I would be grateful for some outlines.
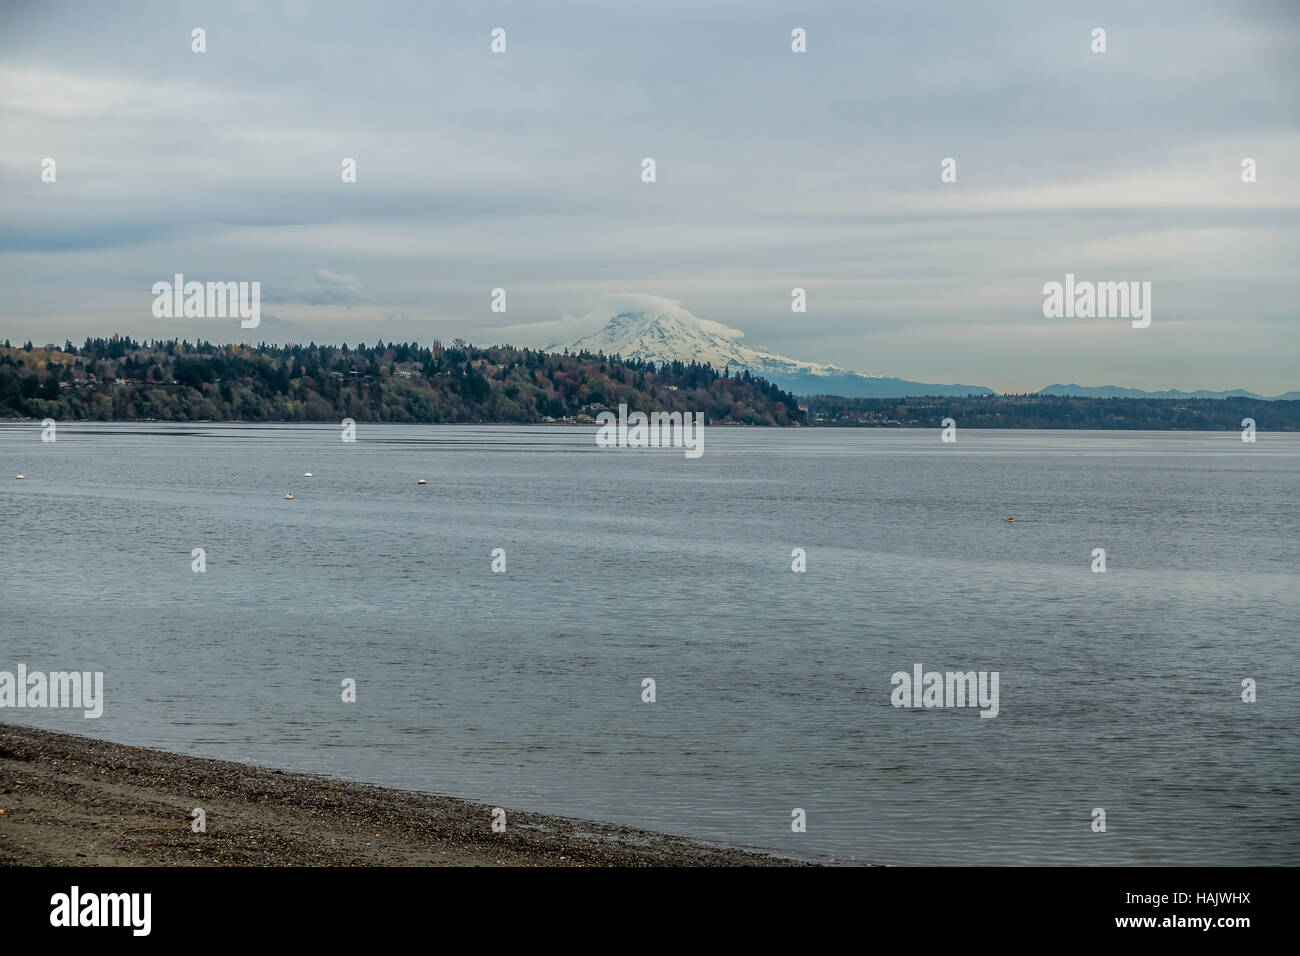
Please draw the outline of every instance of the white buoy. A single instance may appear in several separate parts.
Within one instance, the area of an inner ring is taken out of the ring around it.
[[[313,477],[312,473],[308,472],[304,474],[304,477]]]
[[[284,496],[286,501],[287,500],[293,500],[294,496],[291,494],[287,494]]]
[[[15,476],[17,480],[24,480],[25,476],[21,474],[19,474]]]
[[[424,479],[419,479],[417,482],[418,485],[424,485],[428,482]]]

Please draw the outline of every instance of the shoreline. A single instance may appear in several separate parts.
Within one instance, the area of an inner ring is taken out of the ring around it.
[[[65,733],[0,723],[0,866],[801,866],[814,864],[760,852],[730,848],[641,829],[506,808],[506,832],[492,833],[492,807],[468,800],[113,743]],[[198,806],[206,812],[206,833],[192,833],[189,813]]]
[[[1148,433],[1220,435],[1240,433],[1240,428],[1178,428],[1138,426],[1130,427],[1093,427],[1065,424],[1048,426],[1026,425],[964,426],[963,431],[978,432],[1080,432],[1098,434],[1121,434]],[[105,425],[167,425],[181,428],[202,425],[249,427],[266,426],[340,426],[337,420],[241,420],[87,419],[68,419],[57,423],[61,426]],[[894,423],[838,423],[771,425],[730,422],[708,423],[707,428],[729,428],[787,432],[805,430],[918,431],[937,430],[940,426],[918,421]],[[356,423],[371,426],[561,428],[598,429],[598,422],[521,422],[499,421],[464,422],[400,422],[357,419]],[[0,425],[40,425],[43,419],[29,418],[0,418]],[[1284,425],[1273,434],[1288,435],[1300,433],[1300,429]],[[1279,399],[1267,399],[1264,401],[1292,401]]]

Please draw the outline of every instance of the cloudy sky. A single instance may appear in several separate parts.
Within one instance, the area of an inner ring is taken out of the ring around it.
[[[686,0],[497,3],[259,2],[0,4],[0,338],[45,342],[107,334],[265,341],[451,340],[543,346],[590,332],[604,295],[639,292],[674,299],[697,316],[745,330],[744,343],[871,373],[1023,391],[1058,382],[1281,392],[1300,387],[1300,4],[1287,2],[1151,3],[781,3]],[[262,282],[262,327],[241,331],[237,321],[153,319],[151,285],[180,271],[189,280]],[[1152,281],[1153,324],[1140,330],[1124,320],[1044,319],[1042,286],[1069,271],[1083,279]],[[791,288],[807,289],[808,313],[791,313]],[[940,183],[942,158],[957,159],[957,183]],[[507,313],[490,311],[492,288],[507,289]],[[357,183],[341,182],[342,158],[357,159]],[[1241,183],[1242,158],[1256,159],[1258,182]],[[807,54],[792,53],[790,31],[807,30]],[[657,182],[641,182],[642,158],[656,159]],[[192,28],[206,29],[206,53],[191,52]],[[489,50],[494,27],[506,29],[506,53]],[[41,182],[41,161],[56,160],[57,182]],[[1106,29],[1106,53],[1091,52],[1094,27]]]

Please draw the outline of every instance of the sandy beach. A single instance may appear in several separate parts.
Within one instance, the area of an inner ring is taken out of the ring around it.
[[[506,809],[506,830],[492,832],[492,807],[468,801],[110,743],[79,736],[0,724],[0,865],[187,866],[776,866],[800,864],[778,857],[713,846],[643,830]],[[189,814],[197,807],[205,811],[206,833],[192,832]]]

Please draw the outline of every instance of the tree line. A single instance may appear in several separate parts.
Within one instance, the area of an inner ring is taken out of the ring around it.
[[[820,395],[803,398],[812,426],[873,427],[940,427],[944,418],[953,418],[960,427],[989,428],[1168,430],[1241,430],[1243,419],[1254,419],[1259,430],[1286,431],[1300,430],[1300,401],[1263,400],[1237,397],[1200,399],[1072,397],[1031,393],[1027,394],[958,397],[854,398]]]
[[[509,346],[476,347],[458,338],[451,345],[377,342],[373,345],[218,345],[205,341],[139,341],[115,335],[110,338],[87,338],[82,345],[0,345],[0,417],[100,421],[337,421],[349,417],[359,421],[422,423],[529,423],[589,420],[599,411],[626,403],[632,411],[702,411],[711,424],[802,425],[806,419],[795,396],[746,371],[736,374],[700,363],[657,363],[589,353],[554,353]]]

